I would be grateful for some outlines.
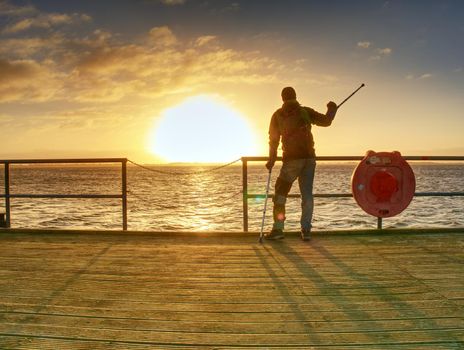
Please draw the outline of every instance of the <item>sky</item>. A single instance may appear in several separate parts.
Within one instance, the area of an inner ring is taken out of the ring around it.
[[[267,132],[272,113],[281,106],[280,92],[284,86],[294,86],[301,104],[325,113],[327,101],[340,102],[362,83],[367,85],[341,107],[331,127],[313,129],[317,155],[363,155],[367,150],[400,152],[405,155],[464,155],[464,2],[460,0],[328,0],[324,1],[302,0],[271,1],[266,0],[0,0],[0,159],[28,158],[127,157],[135,161],[150,163],[175,161],[230,161],[239,156],[267,155]],[[224,150],[218,158],[195,157],[213,150]],[[187,158],[168,157],[166,149],[175,149]],[[200,116],[212,112],[217,123]],[[194,147],[199,140],[206,141],[206,149]],[[170,129],[162,135],[165,143],[160,147],[161,131]],[[237,128],[224,126],[229,119]],[[170,121],[174,128],[161,128]],[[205,109],[194,109],[199,102]]]

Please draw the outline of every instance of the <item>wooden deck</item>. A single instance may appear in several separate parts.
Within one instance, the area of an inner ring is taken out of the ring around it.
[[[310,243],[302,242],[294,235],[280,242],[258,244],[255,236],[223,234],[154,235],[0,232],[0,349],[113,349],[164,349],[177,348],[220,349],[243,348],[267,349],[271,348],[330,349],[464,349],[464,233],[464,232],[316,235]]]

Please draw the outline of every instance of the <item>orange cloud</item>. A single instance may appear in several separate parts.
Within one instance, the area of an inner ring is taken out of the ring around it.
[[[50,71],[49,68],[32,60],[18,60],[12,61],[1,59],[0,62],[0,102],[21,101],[43,101],[51,98],[55,95],[59,88],[59,84],[53,72]]]
[[[150,43],[155,45],[156,46],[171,46],[176,44],[177,43],[177,39],[175,35],[173,33],[167,26],[162,26],[164,27],[156,27],[152,28],[149,32],[149,39]]]
[[[90,16],[83,14],[78,14],[76,13],[71,15],[63,14],[54,13],[50,14],[42,14],[38,16],[29,18],[22,19],[6,27],[3,32],[8,34],[21,32],[27,30],[31,28],[50,28],[59,25],[70,24],[74,24],[82,22],[88,22],[92,19]]]
[[[46,52],[49,54],[55,49],[60,47],[63,43],[63,38],[58,34],[54,34],[45,38],[39,37],[15,38],[0,40],[0,53],[5,57],[15,58],[18,59],[22,59],[25,57],[30,57],[41,52]]]
[[[110,37],[97,39],[76,43],[76,48],[80,45],[85,46],[85,50],[76,50],[68,55],[71,73],[66,84],[77,100],[95,100],[113,101],[128,95],[147,96],[153,97],[178,91],[191,91],[205,85],[224,82],[243,82],[251,84],[276,80],[275,74],[283,70],[282,65],[274,60],[263,56],[257,52],[245,52],[224,48],[219,45],[197,45],[216,38],[203,36],[187,43],[180,42],[168,27],[157,27],[150,30],[142,41],[137,44],[130,44],[114,41]]]
[[[205,35],[183,41],[178,39],[169,26],[153,27],[136,41],[129,43],[121,40],[108,31],[98,30],[87,36],[77,37],[56,30],[52,36],[36,34],[36,37],[0,39],[0,53],[8,58],[0,68],[0,73],[5,72],[0,84],[0,91],[5,93],[0,97],[0,101],[16,101],[27,102],[51,100],[63,100],[83,102],[106,102],[117,101],[129,96],[150,98],[188,91],[192,93],[205,87],[223,83],[239,83],[253,84],[276,81],[279,75],[285,76],[288,72],[282,63],[257,52],[225,48],[216,36]],[[73,15],[41,14],[44,26],[72,21]],[[39,22],[24,22],[18,29],[34,25],[39,27]],[[21,74],[28,77],[21,80]]]
[[[33,62],[29,61],[21,61],[11,62],[6,60],[0,59],[0,84],[9,82],[17,80],[27,80],[35,77],[39,69],[37,65]]]
[[[216,36],[208,35],[204,36],[202,36],[196,39],[195,42],[195,46],[196,46],[200,47],[205,45],[213,41],[217,38]]]

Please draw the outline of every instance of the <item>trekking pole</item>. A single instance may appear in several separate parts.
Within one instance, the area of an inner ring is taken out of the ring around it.
[[[363,87],[366,85],[363,82],[357,89],[346,98],[339,104],[338,103],[337,108],[339,108],[358,91]]]
[[[267,206],[268,197],[269,193],[272,168],[269,171],[267,182],[265,197],[265,199],[263,213],[261,228],[260,232],[259,243],[262,243],[263,238],[263,234],[265,218]]]

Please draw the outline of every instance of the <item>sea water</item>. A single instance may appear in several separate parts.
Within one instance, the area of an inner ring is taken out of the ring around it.
[[[127,176],[128,198],[128,230],[187,231],[243,231],[242,167],[238,164],[218,169],[213,166],[148,166],[148,170],[134,166],[128,166]],[[11,225],[15,228],[122,229],[122,199],[75,199],[11,198]],[[10,194],[122,194],[121,166],[31,166],[11,165]],[[396,217],[384,219],[383,224],[384,228],[419,227],[464,227],[464,197],[415,197],[408,208]],[[315,198],[313,226],[317,230],[360,229],[375,228],[378,220],[362,211],[352,198]],[[464,163],[453,163],[411,164],[417,180],[416,192],[464,192]],[[319,162],[316,169],[314,193],[351,193],[350,181],[356,162],[339,163]],[[267,172],[263,164],[248,165],[248,194],[265,194]],[[249,231],[258,231],[261,226],[264,203],[264,198],[249,199]],[[286,230],[299,230],[300,198],[288,198]],[[272,201],[269,199],[264,228],[270,230],[272,223]],[[276,165],[272,173],[271,194],[280,167]],[[4,189],[3,168],[0,165],[0,192]],[[291,193],[298,193],[298,182],[294,183]],[[4,211],[4,200],[0,198],[0,211]]]

